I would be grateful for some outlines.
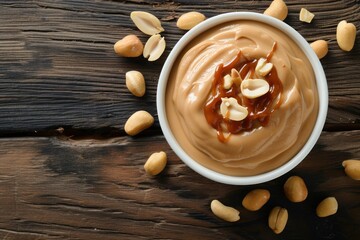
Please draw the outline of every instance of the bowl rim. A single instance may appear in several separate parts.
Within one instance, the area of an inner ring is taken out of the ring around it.
[[[284,22],[269,16],[263,14],[251,12],[231,12],[218,15],[210,18],[197,25],[185,34],[181,38],[172,49],[165,62],[161,71],[157,87],[156,103],[160,126],[167,142],[178,157],[189,167],[201,175],[216,182],[233,185],[252,185],[270,181],[287,173],[299,164],[309,153],[315,145],[321,133],[325,123],[328,109],[328,88],[325,74],[321,64],[317,56],[312,49],[309,43],[293,28]],[[165,98],[168,78],[170,74],[173,63],[174,64],[177,57],[191,40],[192,40],[200,34],[218,25],[237,20],[252,20],[264,23],[277,28],[288,36],[297,44],[307,57],[312,66],[316,81],[319,99],[319,105],[318,114],[315,125],[311,134],[306,143],[295,156],[287,162],[279,167],[268,172],[252,176],[232,176],[223,174],[207,168],[190,157],[182,148],[172,133],[166,115]]]

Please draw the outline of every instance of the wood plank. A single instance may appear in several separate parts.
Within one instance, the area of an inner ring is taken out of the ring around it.
[[[360,234],[360,200],[359,181],[355,181],[345,176],[341,163],[344,159],[355,158],[360,159],[360,130],[346,132],[324,132],[318,143],[308,157],[296,168],[284,176],[270,182],[252,186],[232,186],[215,183],[202,177],[185,166],[172,152],[162,136],[137,138],[123,137],[104,140],[85,139],[81,140],[50,138],[13,138],[0,140],[0,239],[177,239],[280,239],[351,239],[356,239]],[[304,178],[309,190],[309,195],[305,202],[296,204],[286,200],[282,190],[283,184],[290,175],[298,175]],[[253,188],[265,188],[271,191],[271,200],[259,212],[249,212],[241,206],[242,197]],[[164,172],[156,177],[147,177],[142,166],[151,152],[163,150],[168,153],[169,163]],[[226,223],[216,218],[208,208],[212,199],[217,199],[240,210],[242,219],[236,223]],[[285,230],[280,236],[275,235],[267,226],[267,217],[270,210],[277,205],[285,207],[289,210],[289,220]],[[339,209],[336,215],[326,218],[318,218],[315,214],[316,205],[326,196],[335,196],[339,203]]]
[[[31,134],[63,127],[70,129],[95,129],[108,128],[121,129],[128,116],[137,109],[144,109],[156,115],[156,84],[162,66],[170,50],[185,32],[177,29],[175,24],[178,16],[185,12],[194,10],[203,12],[208,18],[221,13],[233,11],[242,11],[263,12],[271,1],[191,1],[187,0],[170,2],[142,0],[128,1],[88,1],[76,0],[56,1],[48,0],[22,1],[6,0],[1,2],[0,15],[0,92],[0,131],[2,135],[17,134]],[[360,49],[358,43],[350,54],[341,51],[336,44],[335,31],[337,23],[344,18],[353,23],[360,29],[360,6],[357,0],[341,1],[287,0],[289,15],[286,22],[297,30],[309,41],[324,39],[329,41],[330,54],[322,60],[328,80],[330,95],[330,106],[327,121],[333,128],[346,125],[350,129],[359,129],[360,118],[359,100],[360,78],[356,77],[360,75]],[[134,10],[142,10],[151,12],[161,18],[165,29],[164,35],[167,41],[167,50],[160,60],[152,64],[142,58],[128,59],[115,56],[113,49],[114,42],[128,34],[137,34],[144,43],[148,37],[138,31],[129,18],[129,13]],[[147,82],[147,95],[141,99],[131,96],[124,84],[124,72],[139,68],[145,75]],[[298,13],[301,7],[305,7],[316,14],[314,22],[310,24],[303,23],[298,20]],[[358,33],[357,42],[360,42]]]

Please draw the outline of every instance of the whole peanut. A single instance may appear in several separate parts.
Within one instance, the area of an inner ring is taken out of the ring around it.
[[[229,222],[235,222],[239,220],[240,218],[239,214],[241,213],[236,209],[228,206],[223,205],[220,201],[216,200],[213,200],[211,203],[211,209],[214,214],[215,215],[221,219],[222,219]]]
[[[149,157],[144,166],[144,168],[147,174],[152,175],[152,176],[157,175],[162,172],[165,167],[167,163],[167,156],[165,152],[161,151],[162,152],[158,152],[154,153]]]
[[[328,43],[326,41],[322,40],[319,40],[312,42],[310,45],[318,57],[320,59],[321,59],[327,55],[328,51]]]
[[[268,224],[270,228],[275,232],[273,233],[279,234],[284,230],[287,223],[288,217],[288,213],[287,209],[279,207],[274,207],[271,211],[268,220]]]
[[[284,192],[286,197],[292,202],[301,202],[305,200],[307,198],[308,192],[306,185],[302,178],[298,176],[293,176],[289,178],[288,178],[284,185]]]
[[[266,204],[270,198],[270,193],[268,190],[264,189],[256,189],[251,191],[244,197],[244,198],[242,202],[243,207],[250,211],[256,211],[258,210]]]
[[[265,15],[268,15],[278,19],[282,21],[287,17],[288,13],[288,9],[284,1],[282,0],[274,0],[270,5],[264,12]]]
[[[127,121],[126,122],[124,128],[125,131],[128,135],[133,136],[148,128],[154,123],[154,119],[151,115],[151,114],[143,110],[140,110],[131,115]]]
[[[335,197],[327,197],[329,198],[325,198],[324,200],[320,202],[316,209],[316,213],[318,217],[326,217],[332,215],[336,213],[338,209],[338,205],[337,201]]]
[[[356,37],[356,27],[355,25],[351,23],[346,23],[348,22],[344,20],[338,23],[336,34],[337,42],[340,48],[345,51],[351,51],[354,46]]]
[[[126,81],[126,85],[129,91],[134,95],[138,97],[142,97],[145,93],[146,89],[145,85],[145,81],[144,77],[142,73],[138,71],[127,71],[125,75]]]
[[[346,160],[344,161],[343,161],[342,165],[344,168],[346,174],[351,178],[355,180],[360,180],[360,160]]]
[[[198,12],[189,12],[180,16],[177,22],[177,27],[183,30],[189,30],[201,22],[205,20],[206,17],[202,14]]]
[[[142,43],[137,36],[133,35],[127,35],[122,39],[116,42],[114,46],[114,52],[120,56],[127,57],[137,57],[141,55],[144,47]]]

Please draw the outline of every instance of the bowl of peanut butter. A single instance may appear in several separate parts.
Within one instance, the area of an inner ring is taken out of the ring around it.
[[[182,161],[199,174],[218,182],[235,185],[247,185],[256,184],[272,180],[288,172],[304,160],[316,143],[323,129],[328,109],[328,91],[326,79],[321,63],[306,40],[295,30],[284,22],[262,14],[247,12],[234,12],[219,15],[208,19],[193,28],[178,41],[165,62],[159,78],[157,94],[157,109],[161,128],[166,139],[173,150]]]

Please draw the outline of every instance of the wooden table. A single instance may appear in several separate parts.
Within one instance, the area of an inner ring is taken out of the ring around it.
[[[126,1],[84,0],[2,0],[0,6],[0,239],[272,239],[360,239],[360,183],[346,176],[341,165],[343,160],[360,158],[360,0],[286,0],[290,12],[285,22],[294,27],[310,42],[321,38],[329,42],[329,54],[321,61],[326,72],[329,88],[329,110],[324,130],[316,146],[300,165],[284,176],[270,182],[253,186],[228,186],[210,181],[194,172],[181,162],[166,143],[158,123],[156,109],[156,86],[161,68],[171,49],[185,32],[176,28],[176,20],[183,12],[200,11],[208,17],[232,11],[263,12],[272,1],[220,1],[200,0],[159,1],[139,0]],[[133,9],[151,12],[162,20],[167,46],[166,51],[159,61],[151,63],[142,58],[130,59],[115,56],[112,45],[127,34],[137,34],[144,43],[148,38],[136,28],[128,16]],[[128,137],[122,129],[126,120],[135,110],[146,109],[157,119],[153,127],[136,137]],[[290,203],[284,196],[282,189],[284,183],[290,175],[298,175],[304,178],[309,190],[309,196],[304,203]],[[355,24],[358,30],[356,44],[352,52],[342,52],[337,45],[335,35],[338,22],[344,19]],[[253,188],[265,188],[271,191],[271,200],[259,212],[249,212],[241,206],[242,197]],[[140,70],[146,76],[147,92],[143,98],[136,98],[129,93],[124,83],[124,72],[135,69]],[[160,150],[167,151],[169,162],[163,174],[157,177],[149,177],[144,173],[143,164],[151,153]],[[217,199],[240,210],[242,219],[236,223],[227,223],[215,217],[209,209],[211,199]],[[289,221],[283,234],[276,235],[267,227],[267,219],[270,209],[278,204],[289,210]],[[316,205],[326,196],[335,196],[339,203],[338,214],[327,218],[318,218],[315,214]],[[297,17],[302,6],[317,14],[311,24],[301,23]]]

